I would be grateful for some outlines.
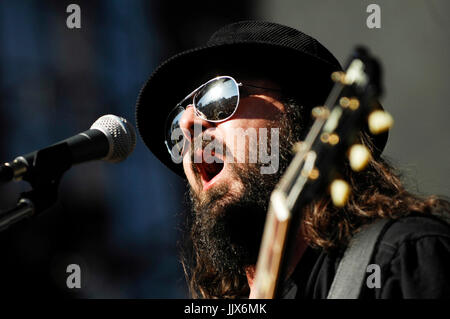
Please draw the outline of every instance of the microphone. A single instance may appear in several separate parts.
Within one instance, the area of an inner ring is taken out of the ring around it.
[[[0,166],[0,182],[2,183],[14,180],[24,180],[36,182],[39,178],[51,176],[54,170],[58,170],[62,172],[70,168],[72,165],[93,160],[102,160],[115,163],[123,161],[131,154],[135,147],[136,141],[136,134],[132,125],[124,118],[109,114],[101,117],[93,123],[89,130],[83,132],[45,148],[16,158],[11,162],[5,163]]]

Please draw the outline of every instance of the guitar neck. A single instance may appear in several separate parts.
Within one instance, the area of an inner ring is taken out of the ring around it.
[[[269,208],[266,220],[265,227],[259,253],[256,269],[255,283],[251,293],[250,298],[261,299],[272,299],[276,297],[278,287],[287,274],[287,268],[290,256],[296,243],[298,229],[301,217],[301,213],[291,214],[298,207],[304,205],[308,197],[299,197],[306,183],[315,173],[314,163],[316,159],[315,153],[310,151],[310,144],[304,143],[299,143],[296,145],[297,153],[284,174],[279,183],[271,195]],[[317,119],[309,136],[317,134],[325,122],[321,119]]]
[[[271,299],[275,298],[281,270],[282,263],[286,248],[286,239],[291,220],[290,212],[286,212],[286,208],[280,207],[275,208],[274,201],[272,200],[269,208],[262,240],[256,270],[255,283],[250,295],[250,299]],[[282,204],[282,202],[277,202]]]

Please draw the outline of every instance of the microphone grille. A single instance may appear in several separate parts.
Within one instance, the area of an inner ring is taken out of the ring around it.
[[[92,124],[91,129],[96,129],[102,131],[108,139],[110,148],[107,156],[103,160],[110,162],[120,162],[126,159],[134,150],[136,143],[136,134],[132,125],[124,118],[114,115],[109,114],[100,117]]]

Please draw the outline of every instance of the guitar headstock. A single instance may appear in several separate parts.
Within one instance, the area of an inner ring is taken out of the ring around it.
[[[369,134],[374,135],[386,132],[393,125],[393,119],[388,113],[379,108],[378,100],[382,91],[381,85],[380,66],[376,60],[370,56],[365,48],[357,48],[350,59],[345,72],[334,72],[331,76],[335,84],[324,106],[316,106],[311,112],[315,120],[309,132],[304,141],[297,143],[294,148],[296,154],[291,164],[282,178],[276,190],[282,192],[287,200],[287,208],[292,211],[302,202],[309,201],[316,197],[320,192],[328,188],[334,205],[341,207],[345,205],[350,194],[351,190],[347,182],[339,177],[344,161],[348,160],[351,168],[357,172],[365,169],[372,157],[371,151],[357,140],[359,132],[367,127]]]

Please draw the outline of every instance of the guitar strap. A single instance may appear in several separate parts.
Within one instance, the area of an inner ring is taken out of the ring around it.
[[[330,289],[328,294],[327,299],[357,299],[360,294],[366,274],[366,270],[371,258],[378,238],[384,226],[390,219],[379,219],[374,222],[366,226],[361,231],[354,235],[340,262]]]

